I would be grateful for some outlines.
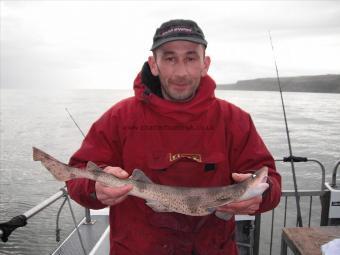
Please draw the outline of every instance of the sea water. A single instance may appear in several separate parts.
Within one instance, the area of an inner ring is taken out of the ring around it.
[[[0,95],[0,223],[7,221],[14,216],[21,214],[55,193],[64,185],[56,180],[37,162],[32,162],[32,145],[42,149],[64,162],[67,162],[72,153],[79,148],[83,137],[65,110],[68,109],[84,133],[88,131],[92,123],[97,119],[113,104],[125,98],[133,95],[133,91],[105,90],[9,90],[1,89]],[[283,93],[285,103],[292,147],[294,155],[317,159],[324,164],[326,171],[326,180],[330,180],[333,167],[340,158],[340,94],[294,93]],[[277,160],[289,155],[286,132],[284,121],[280,96],[279,92],[217,91],[216,95],[235,104],[250,113],[257,128],[268,148]],[[14,231],[7,243],[0,242],[0,254],[49,254],[57,245],[55,238],[56,216],[62,199],[46,210],[30,219],[27,226]],[[304,189],[314,189],[321,186],[321,172],[318,165],[311,163],[300,163],[296,165],[298,185]],[[60,222],[62,240],[73,229],[73,225],[70,210],[66,204],[61,214]],[[289,189],[293,188],[290,167],[278,162],[277,167],[283,178],[283,189]],[[78,222],[84,216],[83,208],[72,203]]]

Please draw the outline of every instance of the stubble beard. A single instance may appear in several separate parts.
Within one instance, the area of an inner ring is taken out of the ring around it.
[[[186,90],[182,92],[178,92],[173,89],[169,86],[167,82],[163,81],[160,77],[161,84],[161,88],[163,97],[170,100],[170,101],[179,102],[185,102],[189,101],[195,96],[197,89],[199,85],[199,81],[195,82],[195,84]]]

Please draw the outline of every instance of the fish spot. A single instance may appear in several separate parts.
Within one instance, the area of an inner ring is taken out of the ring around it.
[[[104,172],[99,168],[92,170],[91,173],[93,173],[93,174],[97,180],[98,176],[99,176]]]
[[[218,200],[224,200],[222,201],[228,200],[226,201],[232,200],[232,197],[231,196],[223,195],[225,196],[221,196]]]
[[[197,196],[191,196],[187,198],[186,201],[185,201],[189,211],[194,214],[195,213],[197,213],[198,209],[201,199],[201,197]]]
[[[216,211],[216,209],[214,208],[207,208],[206,211],[210,213],[212,213]]]

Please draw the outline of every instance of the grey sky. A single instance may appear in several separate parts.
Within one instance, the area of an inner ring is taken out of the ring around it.
[[[1,88],[97,88],[130,89],[134,78],[149,55],[149,50],[155,29],[163,22],[175,18],[195,19],[202,28],[208,41],[207,54],[213,58],[209,74],[219,83],[231,83],[244,79],[275,76],[275,69],[268,34],[270,29],[273,39],[280,75],[286,76],[340,73],[340,2],[334,1],[168,1],[79,1],[1,1],[1,28],[0,32],[1,54]]]

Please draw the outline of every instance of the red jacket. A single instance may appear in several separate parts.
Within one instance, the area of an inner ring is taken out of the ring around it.
[[[72,157],[69,163],[75,166],[82,167],[90,160],[104,167],[108,165],[121,167],[131,174],[134,168],[141,169],[153,182],[166,185],[202,187],[228,185],[233,182],[231,176],[232,172],[245,173],[251,169],[258,169],[263,166],[268,166],[271,183],[271,188],[264,196],[259,212],[270,210],[278,204],[281,194],[281,179],[275,168],[274,160],[256,131],[250,116],[239,108],[214,96],[215,82],[208,76],[202,78],[197,94],[191,101],[184,103],[175,103],[165,100],[150,92],[150,88],[143,84],[140,73],[134,83],[135,96],[124,100],[116,104],[94,123],[78,151]],[[110,207],[110,230],[111,254],[119,255],[136,254],[160,255],[165,254],[197,254],[202,255],[237,254],[234,238],[235,223],[233,218],[228,221],[221,220],[214,215],[199,217],[188,216],[176,213],[156,213],[146,205],[143,199],[130,196],[120,204]],[[90,195],[95,191],[94,182],[86,179],[80,179],[67,182],[68,190],[72,198],[83,206],[94,209],[106,207]]]

